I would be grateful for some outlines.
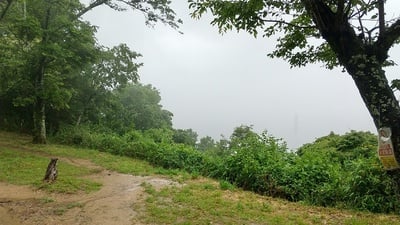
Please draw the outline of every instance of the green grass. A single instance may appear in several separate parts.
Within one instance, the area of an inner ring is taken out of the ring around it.
[[[47,166],[51,158],[55,157],[58,158],[63,157],[69,159],[84,159],[104,168],[110,170],[122,173],[142,176],[158,174],[171,177],[176,180],[179,179],[182,181],[190,177],[188,174],[177,170],[168,170],[151,166],[148,162],[131,158],[118,156],[94,150],[52,144],[42,145],[31,144],[31,137],[18,135],[13,133],[4,132],[0,132],[0,171],[5,171],[0,173],[0,181],[22,185],[29,185],[52,192],[69,193],[75,193],[79,191],[90,192],[99,190],[101,184],[81,177],[99,172],[97,169],[89,169],[83,166],[72,165],[62,160],[58,160],[58,177],[57,182],[50,184],[42,182]]]
[[[101,184],[80,177],[94,173],[93,171],[85,167],[77,167],[60,161],[58,164],[58,177],[57,181],[51,184],[42,181],[48,164],[50,160],[46,157],[23,151],[11,150],[0,146],[0,157],[1,161],[0,166],[0,181],[21,185],[29,185],[52,192],[75,193],[81,191],[89,192],[99,190]]]
[[[131,205],[137,213],[137,221],[143,224],[232,224],[266,224],[270,225],[291,224],[295,225],[308,224],[328,224],[361,225],[375,224],[390,225],[400,224],[400,217],[395,215],[375,214],[353,211],[339,210],[330,208],[314,207],[258,195],[238,189],[226,181],[217,181],[203,178],[197,174],[184,173],[178,170],[169,170],[152,167],[149,163],[139,160],[117,156],[92,150],[58,145],[32,145],[30,137],[17,135],[0,131],[0,181],[20,185],[28,185],[51,192],[60,193],[75,193],[82,194],[98,190],[102,185],[92,181],[86,176],[100,172],[99,168],[88,167],[70,163],[78,159],[91,161],[92,163],[107,169],[140,176],[159,174],[177,181],[179,185],[166,187],[161,189],[154,187],[148,183],[141,184],[146,199],[142,202],[135,202]],[[55,215],[61,215],[72,208],[81,208],[85,206],[81,203],[75,202],[64,204],[59,204],[52,198],[48,197],[37,200],[45,207],[52,206]],[[42,182],[47,165],[52,157],[60,158],[58,166],[59,175],[56,183],[48,184]]]
[[[141,219],[147,224],[191,224],[195,225],[206,224],[264,224],[273,225],[290,224],[294,225],[309,224],[319,224],[372,225],[379,224],[386,225],[400,224],[400,218],[397,216],[392,216],[339,210],[326,208],[306,206],[281,200],[260,196],[250,192],[245,192],[238,189],[232,189],[226,190],[221,188],[217,182],[205,179],[188,181],[183,187],[170,187],[157,191],[146,183],[145,187],[148,197],[146,201],[146,214]]]
[[[66,154],[57,154],[49,149],[55,149],[52,145],[47,146],[43,145],[34,145],[30,144],[30,138],[26,136],[18,136],[12,133],[0,132],[0,172],[0,181],[6,182],[19,185],[28,185],[51,192],[64,193],[90,192],[98,190],[101,188],[101,184],[81,177],[83,177],[100,171],[81,166],[72,165],[60,159],[57,164],[58,170],[58,177],[56,182],[50,184],[42,181],[43,180],[50,158],[74,154],[68,150],[70,149],[59,149],[58,152],[63,152]]]
[[[39,147],[30,144],[30,148],[42,153],[60,156],[61,157],[68,157],[84,159],[90,160],[94,163],[107,169],[112,170],[123,173],[137,175],[148,175],[156,173],[156,169],[148,163],[143,161],[130,158],[113,155],[110,154],[89,149],[77,148],[67,146],[55,145],[44,145]]]
[[[278,219],[278,224],[290,224],[290,220],[277,218],[274,216],[272,221],[269,212],[273,211],[273,206],[269,203],[267,198],[261,198],[258,195],[256,200],[254,195],[248,195],[248,197],[238,195],[238,191],[221,190],[216,182],[193,180],[186,185],[180,188],[176,187],[165,188],[159,191],[146,192],[151,195],[147,198],[152,201],[146,201],[146,207],[149,213],[144,219],[146,223],[157,224],[255,224],[268,224]]]
[[[7,146],[8,148],[31,153],[35,155],[40,155],[50,157],[60,157],[73,158],[86,159],[104,168],[118,172],[135,175],[149,175],[159,173],[168,173],[168,171],[161,168],[156,168],[152,166],[147,162],[126,157],[118,156],[90,149],[79,148],[67,146],[51,144],[43,145],[31,144],[31,137],[27,136],[21,136],[6,132],[0,132],[0,146]]]

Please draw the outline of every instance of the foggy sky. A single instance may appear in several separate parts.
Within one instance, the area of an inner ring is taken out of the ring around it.
[[[169,27],[159,24],[152,28],[145,26],[143,15],[138,12],[115,12],[105,7],[99,7],[88,13],[84,18],[99,27],[97,37],[99,42],[106,46],[114,46],[124,42],[133,50],[144,55],[138,60],[145,64],[140,70],[140,81],[145,84],[151,84],[160,91],[163,107],[174,114],[173,121],[174,128],[192,129],[198,133],[199,137],[210,136],[217,140],[223,135],[228,138],[235,127],[242,125],[253,125],[257,133],[266,130],[275,137],[284,139],[290,148],[297,148],[331,132],[343,134],[352,130],[375,131],[372,120],[351,77],[339,69],[330,71],[317,64],[304,67],[290,69],[290,65],[282,60],[268,58],[266,54],[274,50],[274,39],[256,38],[245,33],[233,31],[223,35],[219,34],[217,28],[210,25],[210,17],[204,17],[199,20],[190,19],[187,1],[174,1],[173,8],[184,23],[180,28],[183,35]],[[391,80],[396,77],[397,66],[386,70],[388,76]],[[393,60],[399,61],[400,49],[396,48],[390,51]]]

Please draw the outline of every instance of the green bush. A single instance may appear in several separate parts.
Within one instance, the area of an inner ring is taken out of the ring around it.
[[[202,172],[205,161],[205,155],[200,152],[196,150],[192,147],[180,144],[164,144],[159,146],[159,151],[157,151],[157,155],[153,156],[151,160],[153,164],[157,164],[165,168],[177,169],[181,169],[185,170],[189,172]]]
[[[314,143],[303,146],[299,151],[299,157],[290,168],[287,174],[293,184],[291,185],[284,185],[291,197],[296,197],[292,200],[299,200],[319,205],[330,206],[344,207],[363,210],[367,210],[373,212],[399,212],[400,196],[398,186],[395,182],[396,178],[390,175],[385,171],[382,168],[376,154],[376,144],[377,140],[376,136],[368,132],[358,132],[352,131],[342,136],[333,134],[317,139]]]
[[[347,205],[348,207],[375,212],[380,212],[384,213],[393,212],[400,213],[400,195],[398,185],[395,181],[396,178],[389,176],[387,172],[383,170],[381,166],[378,163],[376,159],[371,159],[367,160],[358,160],[353,162],[353,170],[349,175],[347,179],[345,193]]]
[[[284,188],[289,199],[295,201],[305,201],[311,204],[324,205],[331,205],[333,197],[337,197],[336,193],[332,193],[335,189],[339,179],[337,171],[340,171],[340,165],[332,161],[329,152],[318,151],[320,152],[306,152],[300,157],[296,157],[290,166],[287,167],[282,178]]]
[[[82,146],[112,153],[118,155],[127,156],[146,160],[155,166],[163,167],[169,169],[178,169],[185,170],[194,174],[208,176],[221,180],[221,188],[226,188],[231,184],[244,189],[267,195],[285,198],[292,201],[302,201],[314,205],[342,207],[379,212],[395,212],[400,213],[400,194],[395,179],[400,180],[391,176],[381,168],[376,153],[376,137],[369,132],[351,132],[341,136],[332,133],[300,148],[295,154],[287,151],[285,143],[264,133],[258,135],[245,127],[240,129],[233,138],[233,142],[227,140],[223,150],[225,154],[217,154],[211,151],[198,151],[192,146],[173,143],[172,138],[172,133],[158,129],[144,132],[138,131],[130,131],[122,136],[109,132],[96,133],[96,129],[85,126],[75,127],[64,127],[53,139],[61,143]]]
[[[289,153],[285,152],[286,146],[282,144],[276,139],[264,136],[254,135],[243,135],[242,139],[235,139],[235,148],[231,150],[233,153],[225,158],[223,167],[224,169],[222,178],[234,184],[239,187],[259,193],[275,196],[286,196],[279,184],[284,169],[288,163]]]
[[[234,190],[235,186],[228,182],[229,181],[221,180],[219,183],[220,189],[223,190]]]
[[[139,131],[130,131],[122,136],[112,133],[98,133],[92,128],[83,126],[77,127],[70,126],[63,129],[54,139],[60,143],[66,144],[77,145],[84,147],[92,148],[118,155],[133,157],[146,160],[154,165],[170,169],[181,169],[190,172],[197,172],[206,175],[210,175],[217,176],[219,168],[214,164],[218,161],[211,158],[189,146],[181,144],[173,144],[171,140],[171,132],[166,132],[164,137],[160,130],[153,130],[143,133]]]
[[[62,128],[61,128],[57,134],[57,135],[52,137],[53,140],[61,144],[74,145],[81,145],[83,141],[84,137],[83,138],[84,134],[83,135],[84,130],[76,127],[74,126],[66,126]]]

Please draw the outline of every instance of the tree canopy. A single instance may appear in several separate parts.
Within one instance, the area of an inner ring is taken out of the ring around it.
[[[124,87],[128,83],[137,82],[139,77],[137,69],[142,64],[134,62],[140,55],[122,44],[110,49],[100,46],[95,38],[96,28],[80,18],[87,12],[101,5],[105,5],[115,10],[120,11],[131,9],[142,13],[146,19],[146,24],[150,26],[160,21],[176,30],[182,21],[176,17],[175,13],[170,7],[170,1],[160,0],[129,1],[115,0],[91,0],[86,6],[78,0],[63,0],[59,1],[47,0],[34,0],[30,1],[14,0],[0,1],[0,47],[2,51],[0,55],[1,70],[0,77],[2,81],[0,88],[1,115],[8,115],[0,122],[8,126],[23,127],[32,131],[34,143],[46,143],[46,130],[55,129],[49,119],[55,123],[60,116],[74,120],[78,125],[83,116],[88,116],[87,111],[101,99],[104,103],[105,96],[110,94],[110,90]],[[19,111],[16,115],[12,111]],[[26,112],[31,112],[31,117]],[[65,110],[69,111],[68,116]]]
[[[161,103],[160,105],[161,97],[159,91],[151,85],[145,85],[137,84],[135,85],[130,85],[119,91],[118,90],[117,96],[123,108],[124,115],[121,117],[125,120],[125,124],[128,124],[129,122],[133,123],[134,128],[141,131],[157,128],[165,128],[172,129],[172,118],[173,114],[167,110],[163,109]]]
[[[192,17],[199,18],[205,13],[209,11],[215,16],[211,23],[219,28],[220,32],[224,33],[233,29],[246,31],[256,36],[260,33],[265,37],[277,37],[276,49],[268,56],[282,58],[288,61],[291,66],[304,66],[309,63],[322,62],[327,67],[344,66],[345,61],[353,55],[347,55],[343,43],[336,43],[341,35],[342,42],[354,40],[360,48],[362,44],[371,45],[372,50],[378,51],[379,62],[384,62],[388,57],[387,52],[389,48],[398,43],[398,39],[400,35],[400,18],[385,19],[385,15],[379,14],[379,10],[383,10],[379,3],[384,1],[344,0],[337,1],[323,0],[296,0],[292,1],[286,0],[239,0],[235,1],[189,0],[190,6],[193,10]],[[326,41],[317,41],[324,38]]]

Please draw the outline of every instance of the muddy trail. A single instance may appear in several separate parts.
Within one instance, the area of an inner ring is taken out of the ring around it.
[[[151,176],[136,176],[124,174],[106,170],[94,164],[87,160],[78,159],[60,158],[59,160],[72,164],[98,169],[98,173],[86,177],[103,185],[100,190],[92,193],[64,194],[49,193],[26,186],[18,186],[0,182],[0,225],[109,225],[124,225],[141,224],[139,217],[144,208],[144,203],[146,195],[143,185],[145,183],[152,185],[156,190],[168,186],[179,185],[175,182],[161,177]]]

